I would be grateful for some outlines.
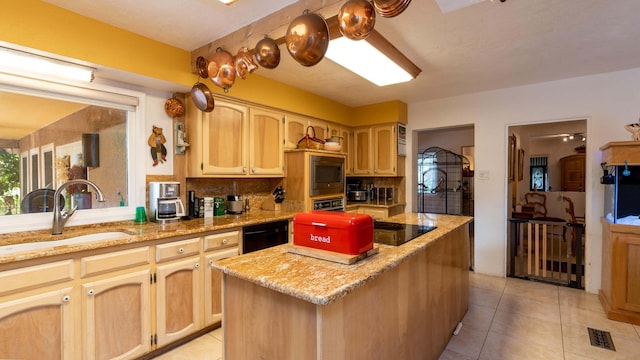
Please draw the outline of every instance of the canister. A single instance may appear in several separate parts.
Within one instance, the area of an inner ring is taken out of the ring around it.
[[[213,197],[204,197],[204,217],[212,217],[214,214],[214,201]]]
[[[225,214],[225,201],[223,197],[214,197],[214,216],[221,216]]]

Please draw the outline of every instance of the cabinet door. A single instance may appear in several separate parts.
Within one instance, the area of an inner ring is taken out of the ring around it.
[[[239,253],[237,246],[232,248],[228,248],[211,253],[205,257],[205,262],[208,266],[205,266],[204,285],[205,299],[205,322],[204,326],[208,326],[222,319],[222,272],[219,270],[212,267],[212,266],[215,261],[237,256]]]
[[[200,298],[202,280],[200,268],[200,258],[190,258],[157,267],[157,282],[156,317],[158,341],[156,346],[160,347],[196,331],[201,328],[201,302]]]
[[[284,146],[285,149],[296,149],[298,141],[306,134],[306,129],[308,125],[308,119],[303,118],[289,115],[285,115]]]
[[[319,120],[314,119],[310,119],[309,121],[309,125],[313,127],[317,138],[324,140],[328,137],[328,126],[327,122]]]
[[[384,208],[373,208],[360,206],[358,209],[358,213],[361,214],[366,214],[371,216],[372,218],[377,219],[382,219],[388,217],[388,209]]]
[[[83,336],[83,359],[93,359],[135,358],[149,351],[151,334],[150,327],[150,307],[151,303],[150,290],[150,271],[147,269],[131,273],[82,284],[83,302],[82,300],[84,329]]]
[[[611,304],[613,308],[622,309],[637,313],[640,312],[640,236],[628,234],[614,234],[612,257],[612,274],[613,278],[612,285],[612,295]]]
[[[284,172],[283,165],[284,160],[282,134],[283,115],[274,112],[257,109],[250,109],[249,135],[249,153],[250,175],[277,175],[282,176]]]
[[[222,102],[217,102],[214,111],[203,114],[202,153],[203,162],[202,167],[202,173],[205,175],[227,175],[231,174],[240,175],[246,174],[248,170],[247,142],[248,126],[247,108],[239,105]]]
[[[340,133],[342,144],[342,151],[346,153],[346,160],[345,162],[346,170],[345,172],[347,176],[353,174],[354,168],[354,164],[353,157],[354,159],[353,138],[353,133],[349,130],[351,129],[341,128]]]
[[[354,146],[353,169],[353,175],[371,175],[372,171],[372,152],[373,150],[371,140],[371,131],[370,127],[365,129],[358,129],[354,130]]]
[[[70,296],[71,287],[6,302],[0,302],[0,358],[5,359],[70,359],[81,358],[73,353],[74,340],[74,332],[73,302]]]
[[[379,176],[386,175],[396,176],[397,160],[397,149],[396,124],[390,125],[377,126],[372,129],[374,142],[374,156],[373,163],[374,175]]]

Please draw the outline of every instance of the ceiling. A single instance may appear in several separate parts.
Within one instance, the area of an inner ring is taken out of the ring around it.
[[[437,0],[442,3],[462,8],[443,13],[435,0],[415,0],[402,15],[391,18],[377,17],[375,28],[422,69],[422,73],[410,83],[378,87],[343,69],[326,58],[314,67],[305,67],[296,63],[281,45],[282,61],[276,70],[258,69],[257,73],[350,106],[357,106],[392,100],[400,100],[409,103],[470,93],[632,68],[640,67],[639,25],[640,1],[634,0],[509,0],[503,1],[461,0]],[[215,0],[109,0],[44,0],[50,3],[104,22],[189,51],[202,47],[295,2],[291,0],[239,0],[228,7]],[[232,47],[255,44],[228,44]],[[228,95],[234,96],[232,87]]]

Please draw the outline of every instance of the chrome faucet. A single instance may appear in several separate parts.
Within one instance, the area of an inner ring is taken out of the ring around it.
[[[96,191],[96,199],[100,202],[104,202],[105,198],[101,189],[94,183],[88,180],[80,179],[74,179],[76,180],[71,180],[63,184],[55,191],[54,198],[53,224],[52,229],[52,234],[55,235],[62,234],[63,228],[68,219],[74,214],[78,206],[76,205],[68,211],[64,211],[60,209],[60,199],[61,194],[68,186],[78,184],[85,184],[93,187]]]

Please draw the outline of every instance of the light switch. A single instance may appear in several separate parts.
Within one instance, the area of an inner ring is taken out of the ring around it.
[[[490,176],[490,172],[487,170],[479,170],[478,173],[479,179],[482,180],[489,180]]]

